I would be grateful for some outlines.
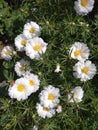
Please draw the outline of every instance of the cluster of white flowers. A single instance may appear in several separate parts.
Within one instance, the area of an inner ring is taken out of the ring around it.
[[[13,56],[17,54],[17,52],[18,51],[22,52],[25,51],[26,55],[29,56],[30,59],[40,59],[40,55],[46,51],[47,47],[47,43],[44,42],[42,38],[39,37],[41,32],[41,27],[40,29],[39,25],[34,22],[31,22],[26,24],[25,23],[23,33],[19,35],[15,38],[15,46],[17,51],[16,51],[15,52],[13,48],[9,46],[5,46],[2,51],[1,54],[2,58],[3,58],[6,60],[10,60],[14,57]],[[40,84],[40,81],[37,75],[36,75],[30,72],[33,70],[31,69],[29,61],[23,59],[23,58],[18,61],[17,60],[14,66],[14,69],[16,73],[19,78],[14,81],[13,84],[10,85],[8,89],[8,93],[11,99],[12,98],[17,99],[18,101],[27,99],[31,94],[36,92],[39,88]],[[63,110],[62,109],[60,105],[58,106],[60,94],[59,89],[52,86],[52,85],[48,85],[50,86],[45,87],[43,91],[39,94],[40,99],[40,103],[37,103],[36,108],[39,116],[40,116],[43,118],[48,117],[46,118],[50,118],[55,114],[56,110],[58,114],[59,113]],[[54,72],[57,72],[61,71],[58,63],[57,70]]]
[[[73,71],[74,71],[73,75],[77,78],[81,79],[80,80],[85,82],[93,78],[96,73],[96,67],[92,62],[88,60],[90,53],[90,51],[86,44],[79,42],[75,42],[71,47],[69,52],[70,52],[71,59],[72,58],[78,60],[78,61],[73,67]],[[82,101],[84,91],[83,90],[80,86],[75,87],[71,92],[71,93],[68,94],[68,98],[69,102],[75,102],[77,103]]]
[[[18,100],[18,101],[27,99],[28,97],[29,96],[33,93],[37,91],[39,89],[40,81],[41,80],[39,80],[37,75],[30,73],[26,73],[28,74],[24,75],[24,77],[22,77],[16,80],[13,85],[9,87],[8,92],[10,93],[8,93],[11,98],[14,98]]]
[[[90,12],[91,12],[94,6],[94,2],[96,1],[93,0],[78,0],[74,2],[74,8],[77,14],[82,15],[82,16],[86,15]]]
[[[49,44],[45,43],[43,39],[39,37],[41,33],[41,27],[36,23],[31,21],[31,22],[24,25],[23,33],[19,35],[15,38],[15,45],[18,51],[25,51],[27,56],[28,56],[32,59],[39,59],[41,54],[44,53],[45,53],[46,49],[47,49],[47,45]]]
[[[86,44],[80,42],[76,42],[71,46],[70,51],[71,58],[75,59],[79,60],[78,61],[73,68],[74,73],[73,74],[77,79],[78,77],[81,81],[85,81],[84,82],[89,80],[93,78],[96,73],[96,66],[89,60],[88,60],[90,53],[90,52]]]
[[[45,53],[48,44],[44,42],[42,38],[39,37],[41,33],[41,29],[39,25],[38,24],[34,22],[31,22],[26,24],[25,23],[23,33],[19,35],[15,38],[15,44],[17,51],[15,51],[14,50],[12,47],[8,46],[7,46],[2,49],[1,56],[3,58],[6,60],[10,60],[14,57],[13,56],[17,54],[17,52],[18,51],[23,52],[21,51],[25,51],[26,55],[31,59],[40,59],[41,54],[44,53]],[[31,73],[32,69],[31,70],[29,61],[25,60],[22,57],[22,59],[16,62],[14,68],[14,69],[16,73],[20,78],[16,79],[14,83],[9,87],[8,92],[9,96],[18,100],[18,101],[27,99],[31,94],[36,92],[39,88],[40,84],[40,81],[37,75]],[[70,51],[70,57],[79,61],[73,66],[73,71],[74,71],[73,75],[81,81],[87,81],[93,78],[96,73],[96,66],[89,60],[88,60],[90,53],[90,51],[87,45],[83,43],[79,42],[76,42],[71,46]],[[37,103],[36,106],[37,112],[40,117],[45,118],[51,118],[56,112],[59,113],[62,111],[62,107],[59,105],[60,99],[59,101],[60,93],[59,88],[56,88],[51,85],[49,85],[43,89],[39,95],[39,97],[40,103]],[[82,88],[83,87],[77,86],[68,94],[68,98],[69,102],[74,102],[78,103],[82,101],[83,96],[84,92]],[[90,0],[78,0],[79,4],[81,3],[81,6],[88,5],[89,1]],[[58,73],[61,71],[60,64],[58,63],[54,72]],[[77,2],[75,2],[76,7],[77,6]],[[79,13],[80,15],[81,13],[81,9]]]
[[[22,52],[22,51],[26,51],[26,55],[30,57],[32,59],[39,59],[41,54],[44,53],[45,53],[47,47],[47,43],[44,42],[42,38],[39,37],[41,32],[41,30],[40,26],[36,23],[31,21],[31,22],[24,25],[23,33],[19,35],[15,38],[15,44],[16,48],[17,51],[15,51],[14,51],[13,47],[9,46],[5,46],[2,50],[1,53],[1,57],[6,60],[10,60],[12,59],[15,54],[16,56],[18,50],[19,51]],[[22,59],[16,62],[15,65],[14,69],[16,73],[20,78],[15,81],[13,85],[9,87],[8,92],[9,96],[18,100],[18,101],[27,99],[31,94],[35,92],[39,89],[40,81],[38,78],[38,76],[32,73],[31,72],[30,64],[29,61],[25,60],[22,57]]]
[[[35,22],[32,21],[24,25],[23,33],[18,35],[15,39],[14,42],[15,40],[15,44],[17,51],[21,51],[19,52],[25,51],[26,55],[30,57],[28,58],[35,59],[40,59],[41,54],[45,53],[45,52],[47,48],[48,43],[44,42],[44,40],[40,37],[39,37],[41,33],[41,27]],[[1,57],[6,60],[11,60],[14,54],[14,52],[13,54],[14,50],[13,48],[9,46],[5,46],[2,51],[1,53]]]
[[[55,114],[56,109],[55,111],[55,109],[57,106],[59,102],[60,93],[58,88],[53,87],[52,85],[48,85],[48,86],[44,88],[44,91],[43,89],[39,95],[40,101],[40,103],[37,103],[36,110],[37,108],[38,115],[42,117],[43,118],[47,118],[45,117],[50,118]]]

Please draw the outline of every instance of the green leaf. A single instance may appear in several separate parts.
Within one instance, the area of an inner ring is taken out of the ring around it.
[[[7,69],[3,69],[3,74],[6,79],[9,80],[9,71]]]

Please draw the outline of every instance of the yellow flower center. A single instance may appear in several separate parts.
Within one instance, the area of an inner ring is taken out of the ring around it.
[[[83,74],[84,73],[87,74],[88,70],[88,68],[87,67],[83,67],[81,70]]]
[[[25,69],[25,65],[21,65],[20,67],[20,71],[24,71]]]
[[[43,107],[43,108],[44,111],[48,111],[48,108],[47,107]]]
[[[25,86],[23,84],[19,84],[17,87],[17,89],[19,92],[23,92],[25,90]]]
[[[86,7],[88,3],[88,0],[81,0],[81,5],[84,7]]]
[[[34,86],[35,84],[33,80],[29,80],[29,82],[30,86]]]
[[[34,28],[30,28],[29,31],[30,33],[34,33],[35,32]]]
[[[76,57],[81,55],[81,51],[80,50],[76,50],[74,53],[74,54]]]
[[[54,95],[51,93],[49,94],[48,95],[48,100],[53,100],[54,99]]]
[[[41,45],[37,44],[32,48],[36,51],[40,51],[41,49]]]
[[[21,43],[21,45],[25,46],[26,45],[26,41],[24,40],[22,40]]]
[[[10,53],[9,49],[8,51],[7,49],[5,52],[5,55],[9,55]]]

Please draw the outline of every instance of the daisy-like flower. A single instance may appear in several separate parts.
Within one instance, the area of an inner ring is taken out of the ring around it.
[[[31,21],[31,22],[25,24],[24,26],[23,33],[26,37],[28,39],[35,37],[40,35],[41,28],[40,27],[36,22]]]
[[[16,73],[18,76],[22,76],[26,74],[28,71],[28,74],[31,70],[29,62],[24,60],[25,59],[21,59],[21,60],[16,62],[14,69]]]
[[[17,79],[13,85],[14,86],[10,86],[8,90],[8,93],[11,98],[14,98],[18,100],[18,101],[27,99],[30,94],[28,90],[28,88],[25,78],[21,78]]]
[[[82,15],[86,15],[90,12],[91,12],[94,6],[94,0],[77,0],[76,2],[75,0],[74,7],[74,8],[77,14]]]
[[[43,118],[47,118],[45,117],[49,118],[53,117],[54,113],[55,115],[55,110],[44,106],[38,103],[37,102],[37,106],[36,107],[38,115]]]
[[[25,75],[24,74],[24,78],[27,80],[28,88],[30,92],[30,93],[34,93],[35,92],[39,89],[40,81],[38,78],[38,76],[30,73],[29,73]]]
[[[76,42],[71,46],[70,51],[71,58],[79,60],[84,60],[88,59],[90,52],[86,44],[80,42]]]
[[[26,53],[26,55],[30,57],[32,59],[39,59],[40,58],[40,54],[45,53],[45,52],[47,48],[47,43],[44,42],[42,38],[36,37],[27,41],[29,42],[26,44],[26,49],[25,47]]]
[[[1,53],[1,57],[6,60],[11,60],[13,55],[13,51],[14,51],[13,47],[9,46],[6,46],[2,49]]]
[[[94,65],[91,61],[87,60],[88,61],[83,61],[77,62],[73,68],[74,73],[73,74],[77,79],[78,77],[81,81],[85,81],[84,82],[93,78],[96,73],[96,68],[95,63]]]
[[[59,73],[61,71],[60,66],[60,64],[58,64],[57,63],[56,68],[54,72]]]
[[[83,96],[84,92],[82,88],[79,86],[76,87],[71,91],[72,92],[68,94],[68,98],[69,102],[76,102],[77,103],[82,101]]]
[[[57,106],[59,102],[60,93],[58,88],[56,88],[51,85],[48,86],[43,89],[45,90],[42,90],[39,96],[40,97],[40,101],[42,105],[49,108],[53,108]]]
[[[22,34],[18,35],[15,39],[15,45],[18,51],[24,51],[27,41],[26,37]]]

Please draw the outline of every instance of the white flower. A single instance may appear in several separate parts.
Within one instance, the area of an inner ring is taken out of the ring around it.
[[[61,113],[62,111],[62,106],[60,105],[58,105],[56,111],[58,112],[56,113]]]
[[[32,59],[39,59],[40,58],[40,54],[45,53],[47,47],[47,43],[44,42],[42,38],[36,37],[27,41],[29,42],[26,44],[26,46],[25,51],[26,49],[26,55],[30,57]]]
[[[55,115],[55,110],[47,107],[45,107],[42,105],[38,103],[37,102],[37,106],[36,107],[38,115],[43,118],[47,118],[45,117],[49,118],[53,117],[54,113]]]
[[[59,102],[59,99],[58,98],[60,97],[60,93],[58,88],[56,88],[51,85],[48,86],[43,89],[45,90],[42,90],[39,96],[40,97],[40,101],[42,105],[49,108],[53,108],[57,106]]]
[[[24,74],[24,78],[27,80],[28,88],[30,92],[30,93],[34,93],[35,92],[39,89],[40,81],[38,78],[38,76],[30,73],[29,73],[25,75]]]
[[[56,68],[54,72],[58,73],[59,72],[61,71],[60,66],[60,64],[58,64],[57,63]]]
[[[84,60],[88,59],[90,53],[88,52],[90,52],[86,44],[80,42],[76,42],[71,46],[70,50],[71,56],[71,58],[79,60]]]
[[[22,34],[18,35],[15,39],[15,45],[18,51],[24,51],[27,41],[26,37]]]
[[[26,73],[31,71],[31,69],[29,65],[29,62],[23,59],[21,59],[21,60],[16,62],[14,69],[16,73],[18,76],[22,76],[26,74]]]
[[[28,39],[35,37],[40,35],[40,31],[41,29],[39,25],[35,22],[31,21],[31,22],[25,24],[24,27],[23,33],[26,37]]]
[[[78,86],[74,88],[71,92],[71,93],[68,94],[68,98],[69,102],[76,102],[77,103],[82,101],[84,91],[83,90],[80,86]]]
[[[20,78],[16,80],[13,86],[10,86],[8,90],[8,93],[11,98],[14,98],[18,100],[18,101],[27,99],[30,94],[28,90],[28,88],[25,78]]]
[[[13,47],[9,46],[5,46],[2,50],[1,53],[1,57],[5,59],[6,60],[11,60],[13,55],[13,51],[14,51]]]
[[[74,7],[74,8],[77,14],[82,15],[86,15],[90,12],[91,12],[94,6],[94,0],[77,0],[76,2],[75,0]]]
[[[89,61],[81,61],[75,64],[75,66],[73,68],[74,72],[73,75],[77,78],[78,78],[82,81],[86,81],[92,79],[96,73],[96,68],[95,63],[94,65],[91,61],[87,60]]]

